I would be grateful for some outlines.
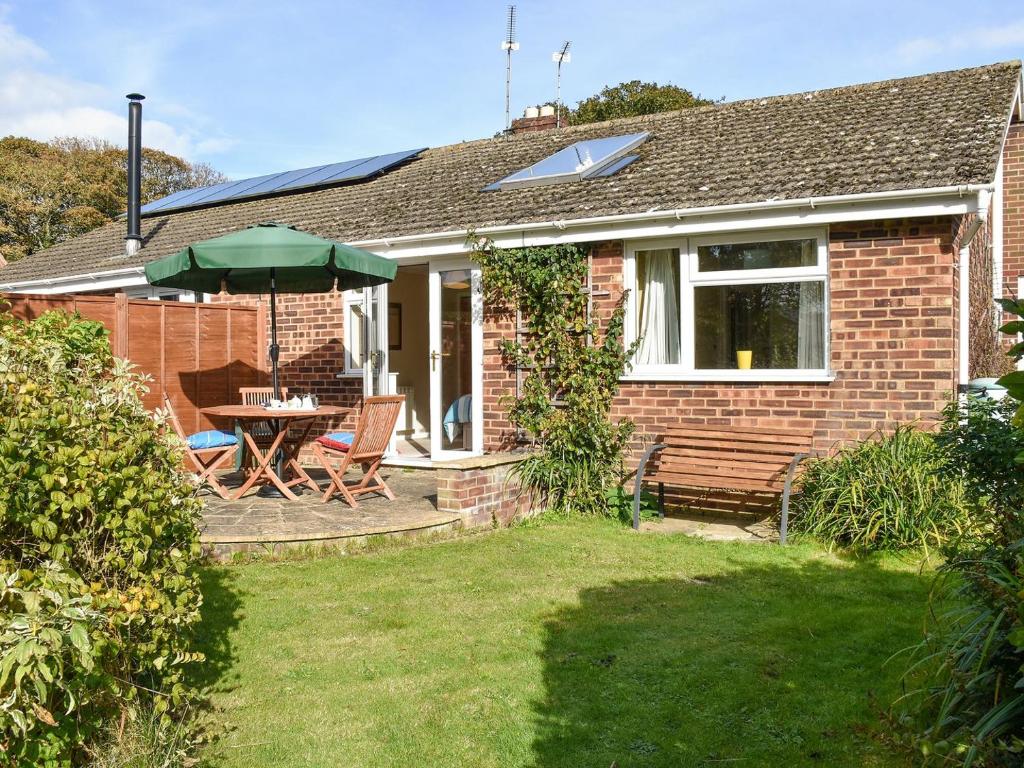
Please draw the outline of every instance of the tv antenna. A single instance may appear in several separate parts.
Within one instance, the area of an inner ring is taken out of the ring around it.
[[[552,54],[552,59],[556,64],[556,97],[555,101],[556,109],[556,127],[560,128],[561,124],[560,109],[561,105],[560,98],[560,81],[562,64],[571,62],[571,54],[568,52],[572,41],[565,41],[560,51],[558,51]]]
[[[507,30],[505,38],[501,45],[502,49],[506,51],[506,56],[507,60],[506,67],[505,112],[505,127],[506,133],[510,128],[511,124],[510,115],[511,58],[512,52],[519,49],[519,44],[516,40],[516,5],[508,5]]]

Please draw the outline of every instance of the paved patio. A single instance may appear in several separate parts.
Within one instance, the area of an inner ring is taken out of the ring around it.
[[[439,513],[436,507],[436,479],[432,471],[385,468],[381,473],[397,497],[392,503],[382,496],[370,495],[361,497],[358,509],[353,509],[337,497],[326,503],[321,501],[321,495],[305,488],[296,502],[281,498],[261,498],[253,492],[238,501],[227,501],[212,493],[204,495],[207,503],[203,516],[202,544],[216,556],[226,556],[238,552],[276,552],[295,546],[328,546],[351,547],[364,546],[370,536],[402,537],[450,532],[460,527],[461,519],[458,515]],[[221,475],[221,480],[230,488],[239,487],[244,479],[239,472]],[[326,486],[327,476],[322,470],[307,470],[314,479]],[[358,474],[352,473],[348,476],[355,480]]]

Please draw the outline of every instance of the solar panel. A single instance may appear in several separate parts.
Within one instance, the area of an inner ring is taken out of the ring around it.
[[[251,187],[246,190],[246,195],[255,195],[271,193],[279,189],[290,188],[304,178],[328,166],[324,165],[284,172],[276,175]]]
[[[177,198],[170,205],[171,208],[175,208],[186,207],[196,200],[206,196],[216,191],[227,188],[235,183],[230,181],[214,185],[185,191],[184,193],[179,193],[181,197],[171,196]],[[168,210],[168,204],[164,202],[168,199],[166,198],[151,203],[152,210]]]
[[[141,207],[141,212],[145,213],[159,209],[168,205],[173,205],[175,201],[181,199],[194,193],[194,189],[180,191],[146,204]]]
[[[168,212],[181,209],[211,205],[227,201],[250,198],[367,179],[382,173],[395,166],[420,154],[425,148],[411,150],[282,172],[178,192],[147,204],[141,210],[143,214]]]
[[[568,146],[528,167],[504,178],[498,182],[502,190],[575,181],[597,176],[604,170],[645,141],[650,135],[646,132],[580,141]]]

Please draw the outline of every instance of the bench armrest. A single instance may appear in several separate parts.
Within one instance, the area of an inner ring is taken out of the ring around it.
[[[640,498],[643,480],[647,464],[654,453],[666,448],[667,444],[657,443],[647,449],[638,465],[636,473],[633,510],[633,529],[639,530],[639,520]]]
[[[813,453],[798,453],[793,456],[790,462],[784,487],[783,493],[780,526],[780,545],[785,545],[787,540],[788,526],[788,512],[792,483],[797,467],[802,460],[811,457]]]

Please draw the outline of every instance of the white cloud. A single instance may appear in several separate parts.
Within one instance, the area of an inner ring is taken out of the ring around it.
[[[908,40],[899,45],[896,50],[897,55],[905,61],[919,61],[945,52],[971,50],[985,51],[1020,46],[1024,46],[1024,19],[997,26],[968,28],[947,36],[921,37]]]
[[[20,62],[28,60],[40,61],[46,58],[46,52],[30,40],[18,34],[14,27],[2,21],[4,8],[0,7],[0,62]]]
[[[121,95],[98,85],[47,72],[51,59],[44,50],[4,21],[4,9],[0,5],[0,59],[4,72],[0,82],[0,136],[11,135],[24,136],[44,141],[61,136],[96,137],[123,146],[127,139],[127,108],[119,112],[100,105],[126,104]],[[167,122],[143,116],[143,145],[191,159],[217,154],[230,148],[235,143],[228,138],[200,135],[192,128],[180,128]],[[185,119],[191,127],[203,121],[188,118],[184,108],[166,110],[167,116]]]

